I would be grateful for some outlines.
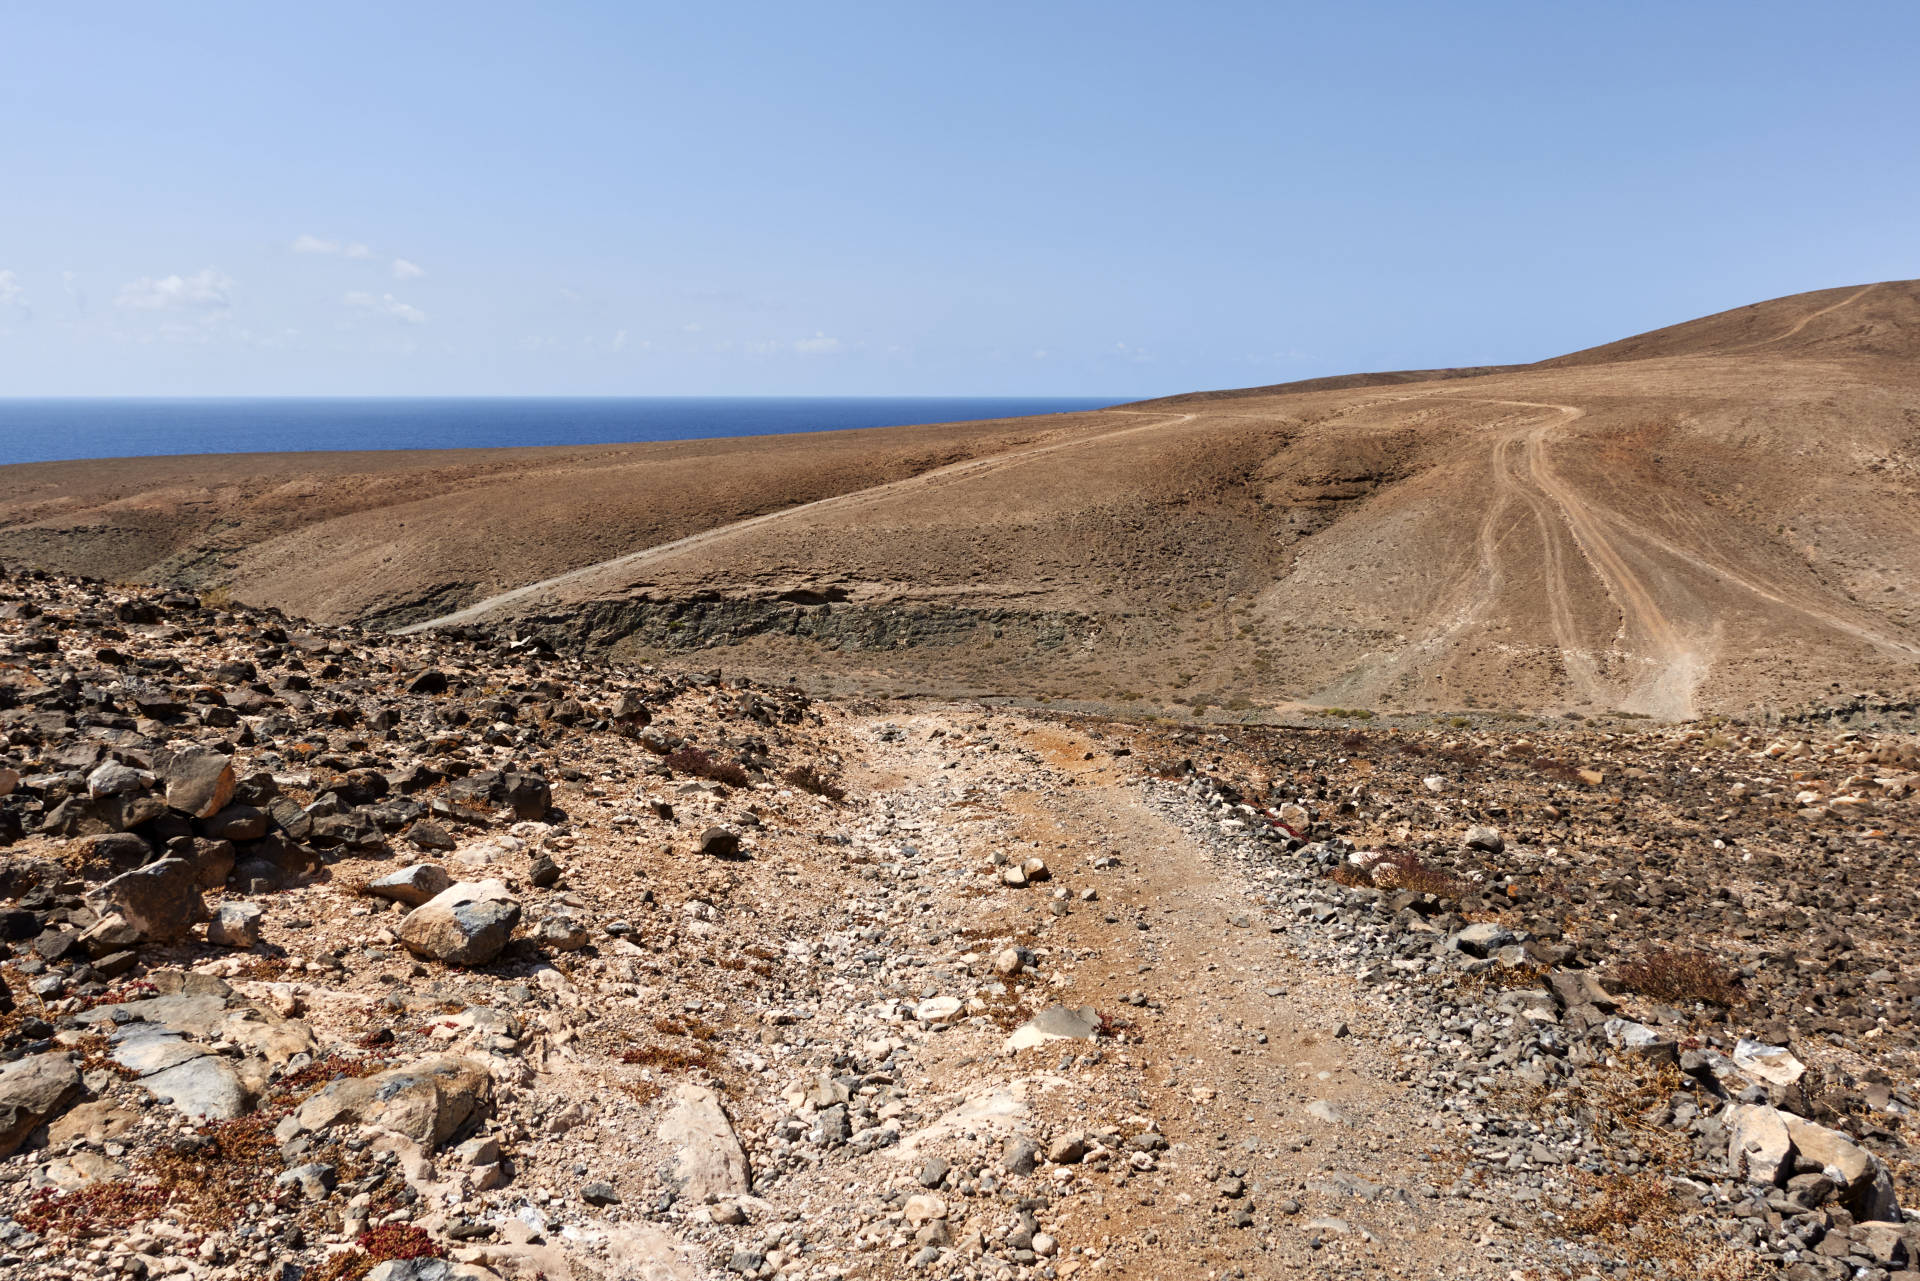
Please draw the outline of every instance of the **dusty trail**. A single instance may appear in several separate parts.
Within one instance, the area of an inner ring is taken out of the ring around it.
[[[1064,727],[1030,722],[1019,731],[1019,744],[1073,778],[1073,786],[1032,786],[1003,794],[992,826],[963,841],[977,857],[996,847],[1028,845],[1056,866],[1053,886],[1096,886],[1099,897],[1047,922],[1036,944],[1068,959],[1037,1000],[1118,1012],[1134,1020],[1139,1039],[1111,1050],[1097,1105],[1154,1118],[1170,1144],[1157,1170],[1136,1175],[1107,1193],[1062,1201],[1063,1239],[1104,1242],[1106,1275],[1146,1278],[1265,1276],[1282,1267],[1386,1267],[1391,1275],[1432,1276],[1471,1264],[1469,1213],[1415,1193],[1434,1175],[1427,1117],[1403,1085],[1355,983],[1309,963],[1291,950],[1281,923],[1256,905],[1257,888],[1243,871],[1225,865],[1148,803],[1135,773],[1115,764],[1103,745]],[[950,779],[946,752],[931,746],[892,757],[901,803]],[[961,894],[944,908],[961,921],[981,914],[980,900]],[[1086,862],[1112,851],[1121,865],[1091,881]],[[1022,1071],[1060,1056],[1045,1046],[1017,1058]],[[1013,908],[1000,908],[978,928],[1013,929]],[[1063,1122],[1089,1119],[1064,1096],[1054,1102]],[[910,743],[941,723],[926,716],[909,722]],[[1220,1187],[1237,1178],[1246,1191],[1224,1196]],[[1232,1223],[1241,1208],[1252,1222]]]
[[[1813,321],[1849,306],[1874,289],[1877,285],[1869,284],[1837,302],[1807,314],[1783,332],[1775,337],[1741,347],[1733,348],[1727,353],[1752,350],[1788,340],[1798,335]]]
[[[1553,469],[1548,448],[1549,436],[1584,416],[1586,410],[1573,405],[1460,396],[1448,398],[1554,411],[1558,416],[1495,441],[1493,469],[1497,484],[1517,492],[1535,509],[1548,548],[1547,575],[1550,614],[1570,678],[1598,687],[1597,673],[1588,675],[1572,617],[1567,569],[1540,497],[1556,506],[1576,545],[1622,615],[1619,638],[1627,648],[1653,667],[1622,700],[1621,707],[1673,719],[1687,719],[1693,714],[1693,693],[1706,673],[1706,655],[1669,618],[1654,593],[1615,542],[1605,514]],[[1507,457],[1516,439],[1524,441],[1525,481]]]
[[[472,622],[556,588],[572,585],[599,573],[632,570],[668,556],[707,545],[744,532],[803,514],[854,505],[1019,463],[1067,449],[1145,432],[1192,420],[1196,415],[1190,413],[1157,417],[1154,422],[955,463],[903,479],[802,504],[708,529],[674,540],[573,569],[562,574],[499,593],[447,614],[398,629],[402,635]]]

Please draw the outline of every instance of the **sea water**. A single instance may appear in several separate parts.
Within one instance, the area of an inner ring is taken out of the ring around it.
[[[0,463],[176,454],[476,448],[614,443],[781,434],[1014,417],[1102,408],[1119,401],[1099,398],[412,398],[0,399]]]

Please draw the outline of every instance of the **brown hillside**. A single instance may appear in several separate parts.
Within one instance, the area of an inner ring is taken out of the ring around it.
[[[227,586],[239,598],[331,619],[519,623],[628,654],[716,647],[727,665],[821,675],[872,688],[1049,696],[1117,703],[1620,710],[1670,717],[1771,706],[1864,685],[1912,686],[1920,644],[1920,375],[1920,284],[1895,282],[1781,298],[1530,366],[1380,375],[1190,397],[1054,418],[744,441],[450,454],[209,458],[41,465],[0,470],[0,556],[83,572]]]

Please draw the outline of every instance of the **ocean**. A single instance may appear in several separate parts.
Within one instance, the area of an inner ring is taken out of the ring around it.
[[[797,433],[1072,412],[1123,403],[1119,398],[706,398],[402,398],[0,399],[0,464],[58,460],[179,454],[398,449],[437,449],[596,444]]]

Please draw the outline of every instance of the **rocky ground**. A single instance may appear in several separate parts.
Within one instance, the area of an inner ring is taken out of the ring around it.
[[[1603,733],[1577,725],[1217,731],[950,706],[833,704],[715,672],[611,667],[481,631],[405,638],[318,627],[176,596],[22,573],[0,580],[0,978],[0,1276],[261,1278],[1134,1277],[1900,1276],[1920,1240],[1914,1171],[1916,740],[1909,708],[1853,706],[1774,738],[1732,723]]]

